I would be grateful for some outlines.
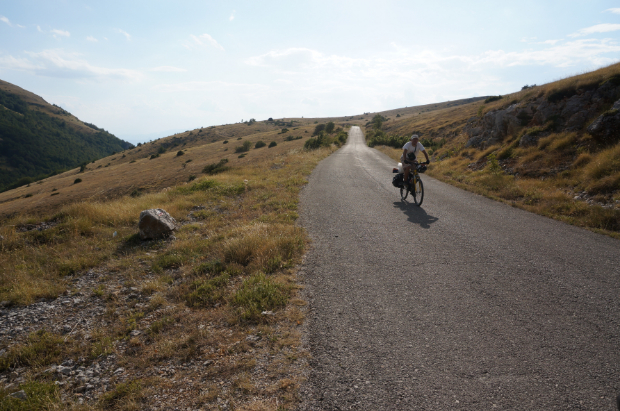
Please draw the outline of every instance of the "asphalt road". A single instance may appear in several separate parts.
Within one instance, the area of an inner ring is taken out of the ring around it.
[[[453,187],[424,175],[425,197],[422,207],[400,201],[398,190],[391,186],[393,159],[365,146],[360,129],[353,127],[347,144],[318,165],[301,195],[301,224],[307,228],[314,243],[301,269],[309,303],[306,341],[312,356],[310,378],[302,390],[304,410],[615,410],[615,394],[620,393],[620,241],[504,205]]]

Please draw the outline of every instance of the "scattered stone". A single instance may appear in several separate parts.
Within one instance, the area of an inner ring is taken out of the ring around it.
[[[138,336],[143,333],[139,330],[133,330],[130,332],[130,336],[134,337]]]
[[[151,239],[157,239],[169,236],[177,227],[176,220],[169,215],[164,209],[151,209],[149,210],[145,210],[140,213],[139,228],[140,237],[144,240]]]
[[[10,394],[10,396],[21,400],[25,400],[27,399],[27,395],[24,390],[21,390],[14,393]]]

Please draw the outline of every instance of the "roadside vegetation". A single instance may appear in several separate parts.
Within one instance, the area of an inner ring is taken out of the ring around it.
[[[311,170],[334,149],[325,146],[316,150],[293,150],[260,158],[228,169],[223,160],[202,170],[209,175],[164,190],[121,197],[107,201],[85,201],[68,204],[53,214],[12,216],[0,229],[0,300],[15,307],[61,296],[81,295],[105,305],[104,325],[94,330],[62,335],[51,329],[42,329],[15,344],[0,343],[0,374],[19,368],[28,378],[10,391],[0,390],[0,409],[147,409],[164,402],[154,394],[175,393],[180,396],[177,405],[185,408],[269,410],[290,409],[298,402],[298,391],[307,357],[301,349],[298,327],[303,320],[303,300],[299,299],[294,267],[299,262],[308,241],[304,230],[296,225],[298,194]],[[54,377],[46,368],[70,359],[84,367],[111,356],[133,378],[112,377],[112,387],[96,401],[81,406],[72,391],[54,385]],[[163,207],[182,225],[173,239],[142,242],[137,235],[137,226],[140,210]],[[74,282],[90,270],[101,275],[91,290],[76,290]],[[153,370],[173,365],[178,367],[173,379],[153,374]],[[8,395],[21,388],[28,396],[28,403]],[[118,289],[132,289],[137,297],[125,298]],[[42,221],[48,222],[45,230],[30,229]]]

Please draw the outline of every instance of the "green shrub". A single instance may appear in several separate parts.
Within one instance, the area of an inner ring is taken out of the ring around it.
[[[230,169],[231,168],[225,165],[228,163],[228,159],[224,158],[217,163],[213,163],[205,166],[202,171],[203,173],[212,175],[220,173],[226,171]]]
[[[263,141],[259,141],[255,143],[255,149],[261,148],[265,146],[266,146],[266,142],[265,144]]]
[[[218,260],[209,262],[203,263],[194,268],[194,273],[198,275],[213,274],[220,274],[226,270],[226,266]]]
[[[324,146],[327,147],[332,144],[332,139],[327,136],[322,132],[315,138],[309,138],[304,145],[304,149],[310,150],[317,149]]]
[[[12,397],[6,392],[0,391],[0,411],[33,411],[55,409],[52,405],[60,402],[59,391],[57,387],[54,383],[47,383],[31,381],[20,385],[19,388],[25,392],[27,398],[23,400]]]
[[[74,184],[76,184],[82,182],[82,179],[80,178],[78,178],[74,180]]]
[[[497,95],[499,96],[493,96],[487,97],[484,101],[485,104],[492,102],[497,101],[503,98],[501,95]]]
[[[502,172],[501,166],[500,166],[495,153],[492,153],[487,156],[487,168],[490,173],[494,174],[498,174]]]
[[[190,286],[191,291],[184,297],[189,307],[203,307],[210,306],[222,300],[225,296],[226,292],[225,288],[228,284],[231,276],[225,272],[215,277],[208,279],[199,279],[194,281]]]
[[[149,159],[151,160],[157,158],[161,156],[158,154],[153,154],[155,155],[151,155]]]
[[[235,153],[241,153],[249,151],[252,145],[253,144],[249,141],[245,141],[242,145],[235,148]]]
[[[179,152],[178,150],[176,157],[177,155],[177,157],[185,154],[184,152],[180,150]]]
[[[313,133],[312,136],[315,136],[321,134],[319,133],[325,130],[325,124],[318,124],[315,128]]]
[[[271,148],[277,146],[277,142],[273,141],[269,144],[268,148]]]
[[[325,127],[325,132],[329,134],[333,133],[335,126],[334,122],[331,121],[327,123]]]
[[[136,400],[141,396],[140,393],[142,389],[142,384],[140,380],[136,380],[123,383],[125,382],[118,383],[114,389],[104,394],[101,398],[101,403],[105,409],[114,409],[120,405],[123,402],[130,400]]]
[[[232,300],[233,304],[238,307],[240,317],[245,320],[256,322],[260,320],[262,311],[269,311],[285,305],[288,301],[288,297],[283,286],[274,282],[273,280],[267,277],[263,273],[259,273],[245,280],[242,286],[235,294]]]
[[[228,144],[228,140],[224,140],[223,143],[224,144]]]

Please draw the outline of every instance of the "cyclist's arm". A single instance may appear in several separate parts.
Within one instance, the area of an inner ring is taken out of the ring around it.
[[[427,162],[430,163],[430,160],[426,150],[423,150],[422,152],[426,158]]]

